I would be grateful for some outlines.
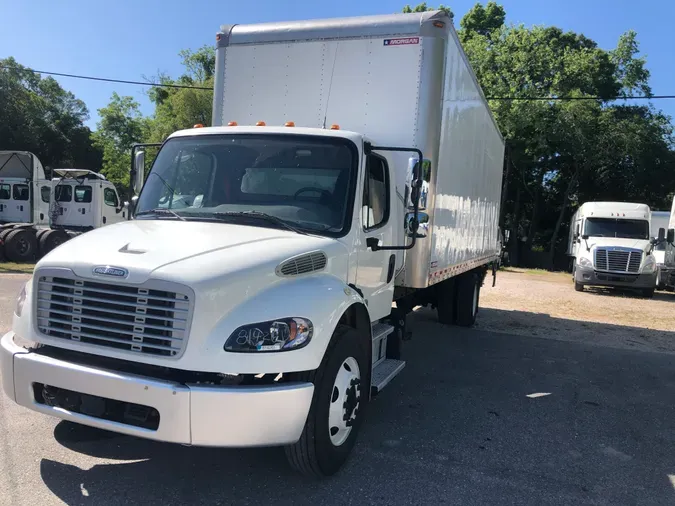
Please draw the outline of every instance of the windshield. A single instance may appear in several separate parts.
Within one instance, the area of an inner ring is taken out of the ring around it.
[[[645,220],[612,219],[604,218],[587,218],[585,225],[584,234],[593,237],[627,238],[649,240],[649,222]]]
[[[248,224],[263,226],[279,226],[279,219],[300,230],[337,236],[347,234],[351,222],[349,210],[356,172],[357,152],[352,142],[342,138],[293,135],[203,135],[170,139],[159,152],[138,201],[136,214],[140,218],[176,219],[176,215],[188,220],[233,220],[246,219]],[[275,220],[250,220],[260,213],[274,216]],[[174,213],[154,211],[158,209],[170,210]]]

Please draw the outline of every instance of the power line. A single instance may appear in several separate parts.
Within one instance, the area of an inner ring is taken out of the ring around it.
[[[185,89],[191,89],[213,91],[213,87],[193,86],[164,83],[154,83],[117,79],[62,73],[47,71],[37,70],[24,67],[20,69],[17,67],[0,65],[0,68],[9,69],[23,70],[35,73],[79,79],[127,84],[156,87],[161,87]],[[606,98],[595,96],[568,97],[486,97],[487,100],[506,101],[570,101],[593,100],[609,101],[624,100],[648,100],[675,99],[675,95],[667,95],[637,96],[633,95],[624,97]]]
[[[53,72],[38,70],[27,68],[21,68],[10,66],[0,66],[0,68],[8,69],[23,70],[35,73],[57,76],[88,80],[137,85],[145,86],[175,88],[189,89],[206,90],[213,91],[211,87],[192,86],[166,83],[154,83],[135,81],[88,76]]]
[[[675,99],[675,95],[655,95],[651,96],[624,96],[612,98],[605,98],[597,96],[569,97],[491,97],[485,97],[489,100],[494,100],[505,101],[510,100],[517,101],[515,100],[530,101],[565,101],[588,100],[615,101],[618,100],[640,100]]]

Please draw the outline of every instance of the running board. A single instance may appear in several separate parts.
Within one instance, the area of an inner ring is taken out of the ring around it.
[[[372,371],[371,392],[373,396],[380,392],[393,378],[402,371],[405,366],[405,361],[392,359],[386,359],[376,365]]]

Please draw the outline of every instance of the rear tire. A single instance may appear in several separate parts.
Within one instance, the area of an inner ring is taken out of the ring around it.
[[[35,259],[37,252],[37,242],[33,230],[23,229],[18,229],[10,232],[4,239],[5,255],[10,261],[19,263],[31,261]]]
[[[454,277],[438,283],[436,290],[436,302],[438,319],[441,324],[454,325],[456,321],[456,281]]]
[[[474,324],[477,316],[480,291],[480,287],[479,276],[475,273],[467,273],[460,276],[457,281],[457,325],[465,327],[469,327]]]
[[[284,448],[290,466],[302,475],[315,478],[319,478],[335,474],[346,461],[355,443],[369,397],[370,381],[370,366],[367,349],[370,344],[357,330],[343,325],[339,325],[332,338],[321,365],[317,370],[294,374],[291,379],[298,381],[311,381],[315,386],[313,399],[303,432],[298,442]],[[344,416],[349,417],[346,422]]]
[[[64,231],[60,230],[48,230],[45,234],[41,235],[40,240],[40,253],[43,257],[65,242],[69,240],[69,236]]]

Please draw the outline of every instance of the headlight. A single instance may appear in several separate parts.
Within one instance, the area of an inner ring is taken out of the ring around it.
[[[311,339],[313,331],[313,325],[307,318],[291,317],[242,326],[235,330],[225,343],[224,350],[232,352],[266,352],[287,351],[301,348],[307,345]]]
[[[19,317],[21,317],[23,308],[26,298],[26,290],[27,282],[22,288],[16,299],[16,303],[14,313]]]
[[[589,259],[585,257],[581,257],[578,261],[579,266],[584,267],[592,267],[592,263]]]
[[[657,266],[654,260],[650,258],[650,259],[646,260],[646,261],[642,269],[643,274],[644,273],[654,273],[656,270]]]

